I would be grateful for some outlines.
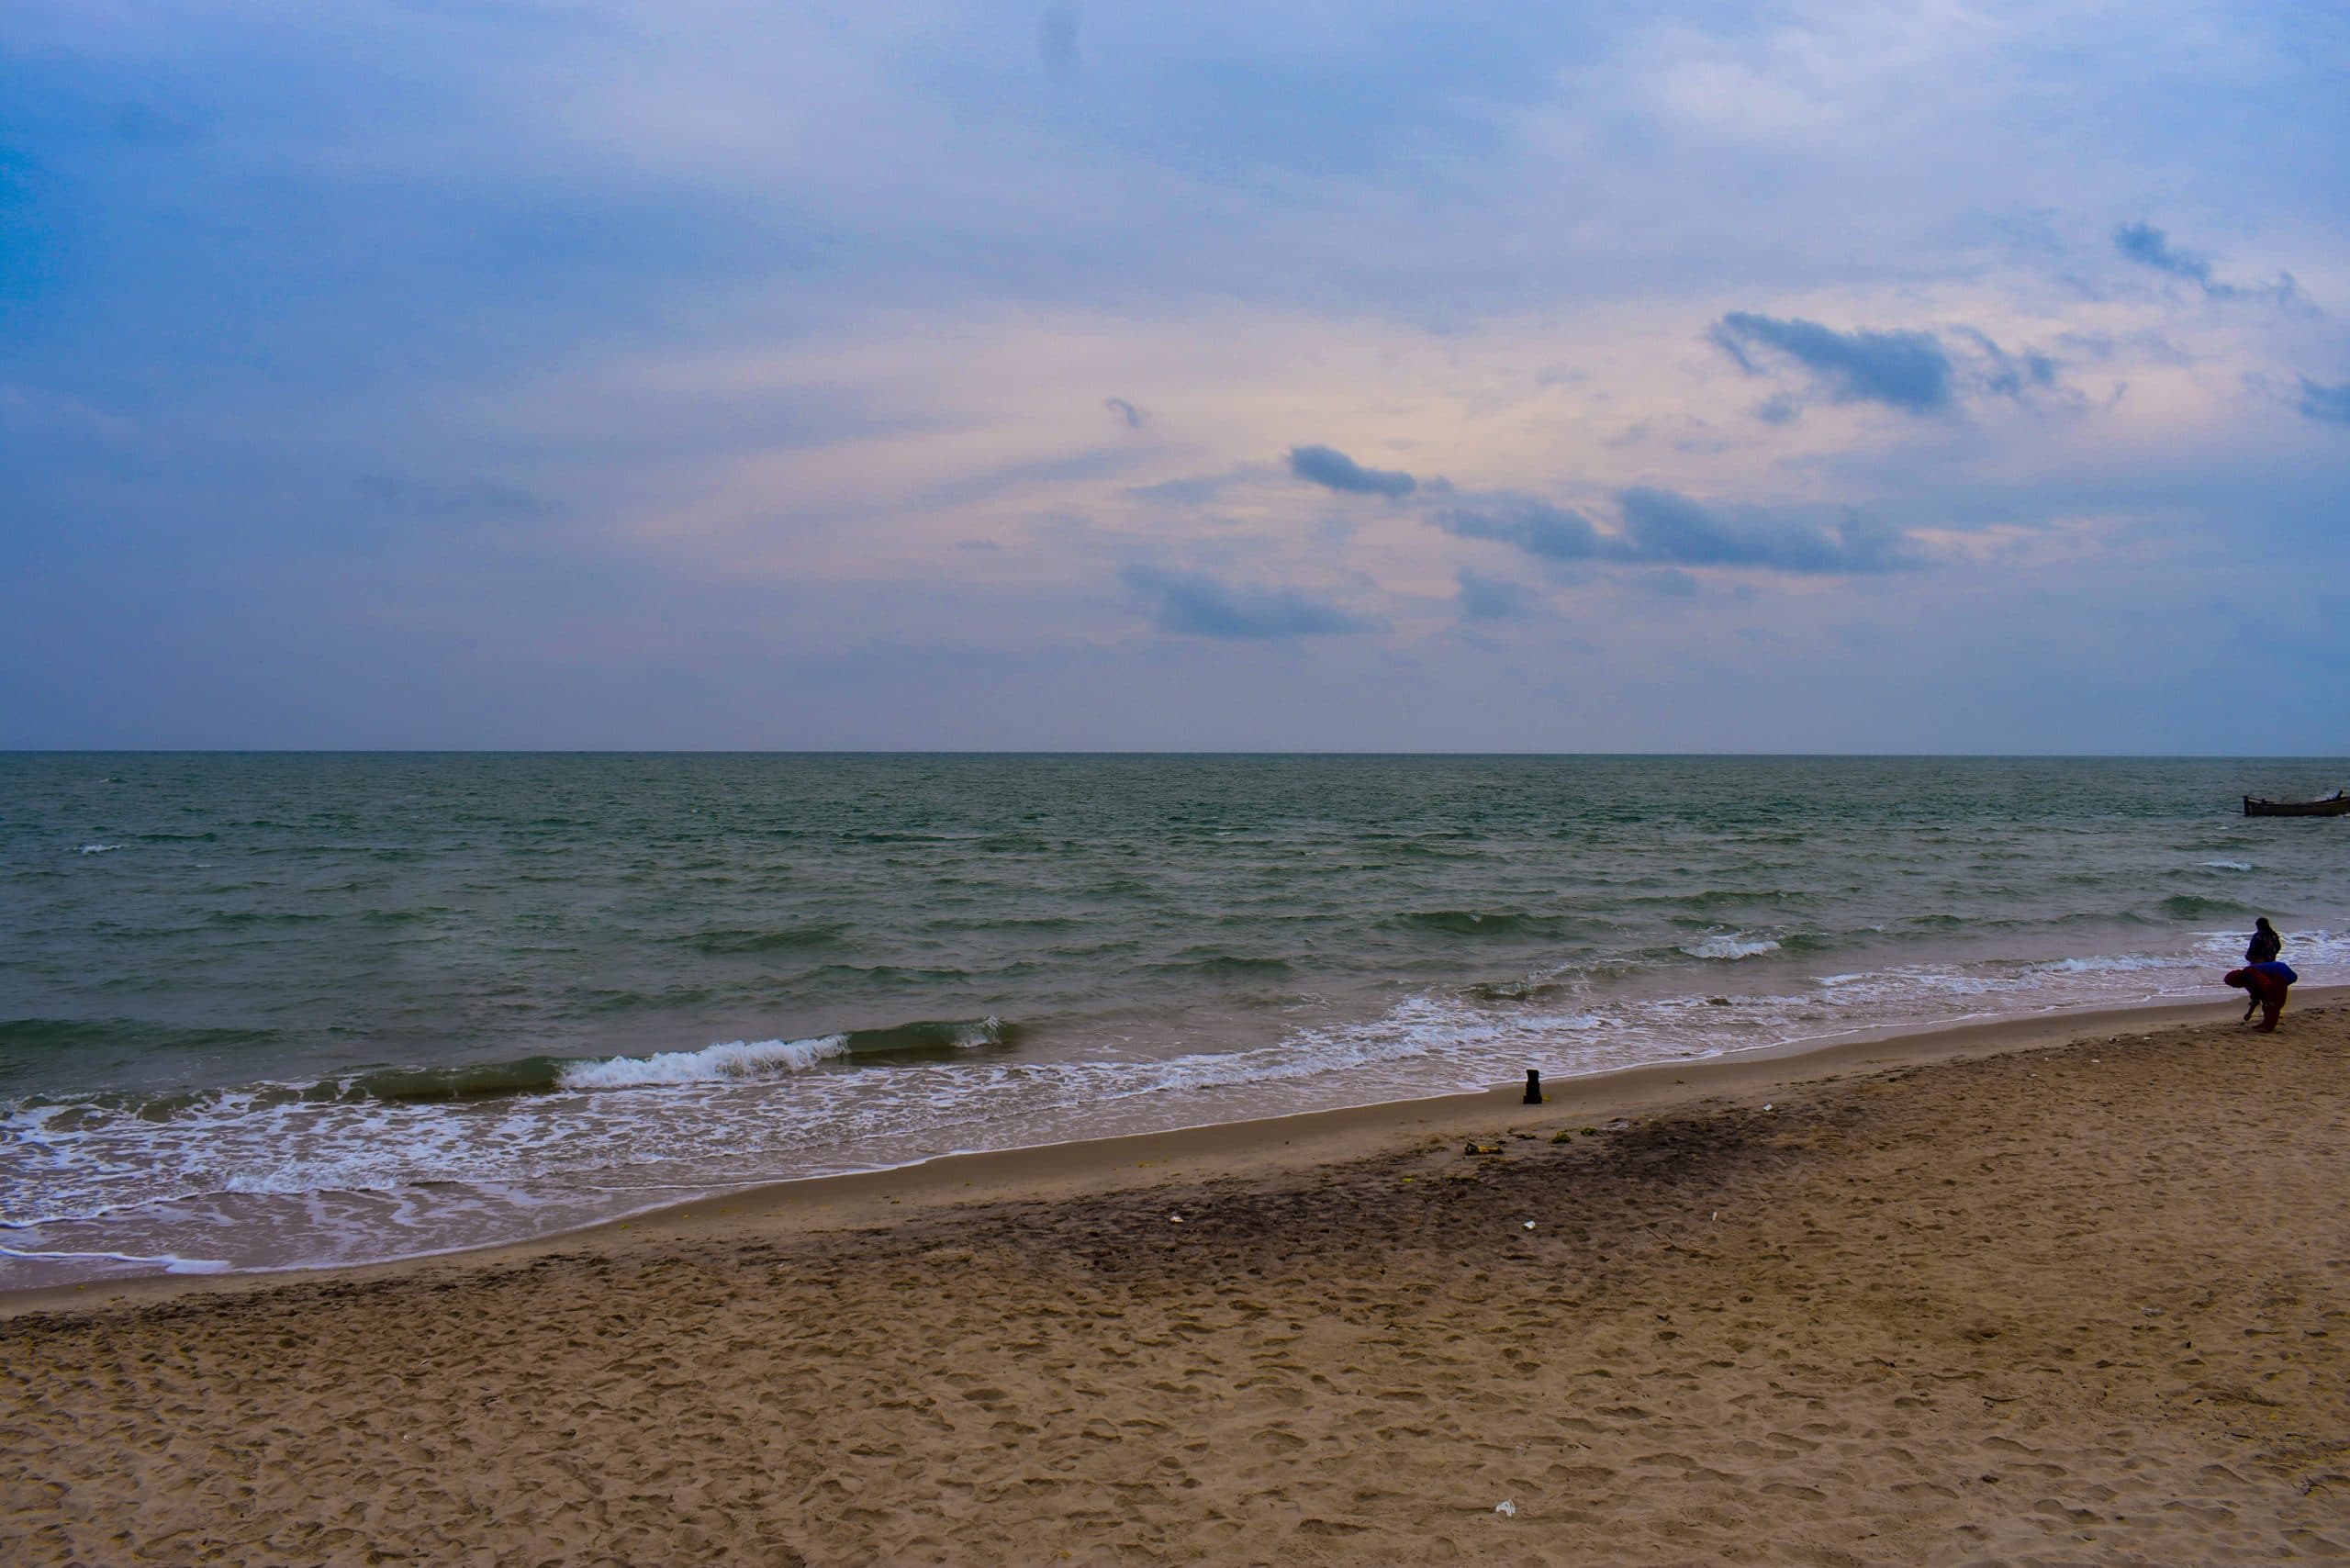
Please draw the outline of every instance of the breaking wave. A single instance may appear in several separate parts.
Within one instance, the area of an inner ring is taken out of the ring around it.
[[[1733,961],[1780,950],[1781,943],[1769,938],[1749,937],[1735,934],[1726,934],[1707,937],[1698,942],[1681,946],[1678,950],[1693,958],[1710,960]]]
[[[699,1050],[662,1053],[642,1058],[621,1057],[599,1061],[570,1064],[562,1070],[556,1081],[565,1089],[607,1089],[719,1081],[806,1070],[824,1061],[846,1055],[850,1048],[847,1036],[836,1035],[810,1039],[720,1042]]]

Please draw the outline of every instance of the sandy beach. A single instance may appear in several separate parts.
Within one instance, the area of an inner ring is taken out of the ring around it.
[[[2240,1029],[2232,1003],[2015,1025],[1563,1084],[1539,1108],[1506,1093],[996,1157],[773,1190],[531,1247],[326,1276],[150,1282],[13,1298],[0,1330],[0,1558],[13,1563],[1387,1562],[2198,1563],[2350,1558],[2350,1251],[2341,1173],[2350,1150],[2350,1008],[2326,994],[2300,999],[2276,1036]]]

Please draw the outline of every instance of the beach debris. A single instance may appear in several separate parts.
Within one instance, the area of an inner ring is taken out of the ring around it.
[[[1774,1106],[1772,1103],[1767,1103],[1762,1107],[1764,1112],[1770,1112],[1774,1110]]]
[[[1505,1153],[1503,1146],[1500,1142],[1480,1142],[1472,1138],[1465,1144],[1463,1153],[1469,1156],[1495,1156]]]
[[[1179,1225],[1184,1223],[1183,1216],[1179,1214],[1170,1214],[1169,1217],[1169,1223]]]
[[[1518,1509],[1513,1499],[1505,1499],[1496,1506],[1494,1511],[1504,1518],[1515,1518]]]
[[[1528,1231],[1534,1231],[1537,1227],[1537,1222],[1529,1219],[1522,1222],[1523,1228]]]

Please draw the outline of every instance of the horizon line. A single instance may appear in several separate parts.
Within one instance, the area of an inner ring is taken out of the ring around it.
[[[2335,762],[2350,760],[2350,753],[1931,751],[1594,750],[1405,750],[1203,748],[649,747],[311,746],[0,746],[0,756],[494,756],[1058,757],[1462,759],[1530,759],[1638,758],[1779,760],[1884,760],[1896,759]]]

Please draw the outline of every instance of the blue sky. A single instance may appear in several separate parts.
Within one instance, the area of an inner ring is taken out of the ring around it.
[[[2147,4],[1463,6],[1404,4],[847,5],[16,0],[0,17],[0,745],[2347,752],[2350,732],[2350,21],[2331,6]]]

